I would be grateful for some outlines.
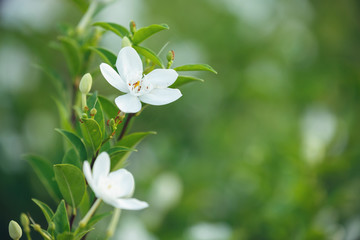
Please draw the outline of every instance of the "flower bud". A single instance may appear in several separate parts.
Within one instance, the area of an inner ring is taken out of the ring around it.
[[[131,46],[131,43],[128,37],[124,36],[126,37],[123,37],[121,44],[122,49],[123,48],[129,46]]]
[[[88,118],[88,115],[85,113],[83,113],[81,117],[81,118],[86,119]]]
[[[169,61],[174,61],[175,55],[174,51],[172,50],[171,50],[167,53],[167,57],[166,55],[168,61],[171,62]]]
[[[126,114],[125,112],[120,111],[120,113],[118,115],[121,120],[123,120],[125,118]]]
[[[92,75],[91,77],[90,73],[86,73],[82,78],[79,85],[79,90],[84,94],[88,94],[90,92],[92,85]]]
[[[136,31],[136,25],[134,21],[130,21],[130,30],[133,35]]]
[[[113,128],[115,127],[115,121],[112,117],[109,121],[109,125]]]
[[[38,224],[34,224],[33,226],[34,230],[40,233],[41,231],[42,233],[41,229],[42,230],[40,225]]]
[[[97,112],[96,108],[92,108],[90,112],[90,116],[95,116]]]
[[[15,240],[19,240],[21,238],[22,234],[22,230],[18,223],[15,221],[11,220],[9,224],[9,234],[11,238]]]
[[[20,217],[20,221],[22,225],[25,232],[30,232],[30,228],[29,226],[30,222],[28,217],[25,213],[21,213]]]

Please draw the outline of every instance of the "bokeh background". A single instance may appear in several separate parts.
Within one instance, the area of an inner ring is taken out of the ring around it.
[[[124,211],[114,239],[139,240],[173,239],[186,240],[291,239],[360,239],[360,24],[360,2],[355,0],[329,1],[284,0],[119,0],[102,10],[94,21],[111,21],[127,26],[131,19],[140,27],[155,23],[167,23],[171,29],[145,41],[145,45],[157,51],[169,40],[166,50],[174,49],[176,55],[175,66],[187,63],[208,63],[218,71],[218,75],[207,73],[195,73],[206,82],[190,84],[182,88],[183,96],[179,101],[162,107],[148,107],[136,121],[132,131],[156,130],[158,134],[147,138],[131,157],[127,167],[134,173],[137,185],[136,197],[150,202],[150,209],[138,212]],[[0,6],[0,239],[8,239],[7,226],[10,219],[18,220],[21,212],[30,212],[34,219],[45,226],[41,212],[30,199],[34,197],[55,206],[30,167],[22,157],[22,153],[33,152],[45,156],[55,163],[61,160],[63,152],[61,137],[53,130],[59,123],[56,107],[52,99],[54,88],[51,82],[35,65],[45,63],[62,73],[67,71],[64,57],[50,46],[50,42],[55,40],[62,24],[76,25],[82,15],[71,0],[1,0]],[[120,49],[121,40],[111,33],[106,33],[100,45],[116,52]],[[97,77],[93,88],[103,95],[113,97],[117,94],[101,77]],[[103,239],[99,233],[93,235],[92,239]]]

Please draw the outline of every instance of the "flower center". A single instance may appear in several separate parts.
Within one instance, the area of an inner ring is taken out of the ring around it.
[[[131,94],[136,96],[140,96],[144,94],[145,93],[149,92],[151,89],[151,85],[144,79],[146,78],[141,78],[143,79],[130,81],[127,83]]]

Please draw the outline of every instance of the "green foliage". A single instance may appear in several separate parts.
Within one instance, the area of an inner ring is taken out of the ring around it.
[[[100,22],[96,22],[98,23],[94,23],[93,26],[97,26],[109,31],[113,32],[114,33],[122,38],[126,36],[128,37],[130,34],[128,30],[124,27],[118,24],[114,23]]]
[[[36,174],[39,178],[41,182],[50,195],[52,196],[54,200],[58,200],[60,197],[60,193],[56,183],[54,180],[54,172],[50,163],[50,162],[40,157],[33,155],[25,155],[24,157],[29,163],[32,167]]]
[[[187,76],[178,76],[177,80],[169,87],[173,88],[177,88],[189,83],[194,82],[205,82],[203,81],[205,80],[201,79],[195,77]]]
[[[63,164],[70,164],[75,166],[81,169],[81,162],[77,153],[73,148],[70,148],[65,154],[62,161]]]
[[[133,47],[139,54],[144,56],[146,58],[150,60],[155,64],[163,68],[164,68],[163,64],[160,58],[151,50],[147,48],[139,46],[133,46]]]
[[[69,37],[62,36],[58,38],[60,42],[70,70],[72,76],[76,76],[79,73],[82,62],[81,54],[81,50],[79,44],[73,39]]]
[[[70,232],[70,227],[67,213],[64,200],[62,200],[58,206],[56,211],[52,219],[52,221],[55,225],[55,236],[59,236],[58,235],[63,233]]]
[[[83,130],[83,134],[86,140],[88,146],[89,144],[91,151],[92,155],[93,154],[100,148],[102,141],[102,135],[99,124],[93,119],[89,118],[81,118],[82,122],[81,126]]]
[[[103,48],[97,47],[89,47],[90,50],[93,51],[99,55],[105,63],[109,64],[109,65],[114,67],[116,62],[117,56],[115,54],[108,50]]]
[[[207,64],[190,64],[186,65],[180,66],[174,68],[174,70],[179,71],[208,71],[217,74],[217,73],[212,67]]]
[[[48,224],[48,226],[51,222],[52,217],[53,219],[54,213],[50,207],[44,203],[38,200],[33,198],[32,201],[35,202],[36,205],[40,208],[43,213]]]
[[[155,24],[152,25],[138,29],[134,34],[132,39],[133,43],[134,44],[136,45],[140,43],[146,39],[162,30],[169,29],[168,25],[164,24],[159,24],[161,25]]]
[[[156,134],[156,132],[150,131],[148,132],[139,132],[128,135],[121,139],[116,145],[119,146],[129,148],[134,148],[147,136],[151,134]],[[124,151],[116,153],[117,154],[113,153],[111,157],[111,170],[113,171],[118,169],[121,168],[126,159],[130,156],[131,152],[131,151]]]
[[[87,103],[88,106],[90,110],[94,107],[97,111],[96,116],[95,114],[94,118],[99,125],[100,131],[102,136],[104,137],[105,133],[105,124],[104,115],[101,103],[99,101],[97,96],[97,92],[95,92],[88,98]]]
[[[83,198],[85,190],[85,181],[84,176],[81,170],[77,167],[73,165],[69,164],[58,164],[54,166],[55,178],[63,197],[64,197],[65,201],[69,204],[74,208],[78,206]]]
[[[71,132],[65,130],[59,129],[54,129],[58,132],[63,136],[73,145],[74,149],[77,153],[81,161],[83,161],[87,159],[87,154],[85,146],[83,140],[75,134]]]

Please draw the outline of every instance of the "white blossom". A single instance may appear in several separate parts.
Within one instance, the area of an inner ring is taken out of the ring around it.
[[[83,169],[84,174],[89,185],[91,187],[97,198],[101,199],[108,204],[118,208],[130,210],[139,210],[148,207],[148,203],[141,201],[131,197],[133,194],[135,186],[134,179],[131,173],[124,169],[120,169],[114,172],[110,172],[110,157],[106,152],[102,152],[96,159],[91,173],[90,164],[86,161],[84,162]]]
[[[170,103],[179,99],[182,95],[179,89],[167,88],[175,82],[178,76],[177,72],[172,69],[156,69],[145,75],[143,75],[143,66],[140,57],[137,53],[136,50],[131,47],[125,47],[120,50],[116,63],[117,73],[112,67],[107,64],[103,63],[100,65],[100,69],[104,77],[111,85],[125,94],[120,96],[115,99],[115,103],[121,111],[128,113],[135,113],[141,110],[141,102],[142,102],[152,105],[162,105]]]

